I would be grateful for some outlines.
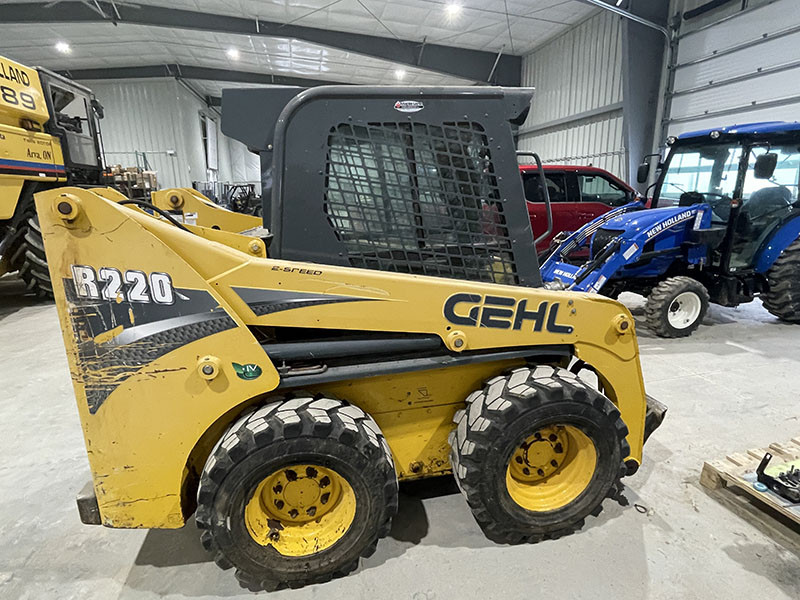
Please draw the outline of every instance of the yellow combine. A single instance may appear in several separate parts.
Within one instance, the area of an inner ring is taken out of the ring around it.
[[[63,186],[95,186],[103,182],[103,163],[99,121],[104,111],[89,89],[73,81],[42,68],[29,68],[0,56],[0,275],[18,270],[30,293],[43,298],[52,296],[52,288],[33,198],[36,192]],[[224,210],[193,189],[177,188],[152,193],[152,203],[182,218],[185,212],[190,222],[216,229],[238,232],[260,227],[261,219]]]
[[[509,542],[557,537],[579,528],[641,463],[645,435],[659,423],[664,408],[648,411],[632,317],[620,303],[595,295],[550,291],[541,287],[508,124],[525,118],[530,92],[499,89],[322,87],[304,92],[275,110],[272,207],[273,241],[268,254],[248,250],[254,238],[156,217],[117,199],[111,191],[69,188],[39,193],[36,200],[94,483],[78,500],[83,521],[114,527],[177,528],[195,511],[202,541],[222,568],[235,567],[239,582],[254,590],[321,582],[352,571],[388,531],[398,503],[398,481],[453,473],[480,526],[494,540]]]
[[[18,270],[30,293],[48,297],[52,292],[43,246],[33,202],[33,193],[58,186],[99,183],[102,170],[101,149],[98,125],[102,110],[89,89],[45,69],[31,69],[0,56],[0,275]]]

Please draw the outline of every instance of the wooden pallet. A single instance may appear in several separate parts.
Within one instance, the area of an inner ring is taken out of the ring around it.
[[[766,452],[770,452],[774,456],[768,468],[768,473],[777,465],[793,462],[800,467],[800,436],[786,443],[774,443],[765,448],[759,448],[740,453],[733,454],[712,462],[705,462],[700,477],[700,483],[708,489],[715,490],[728,486],[733,486],[739,489],[800,525],[800,504],[792,504],[771,491],[761,492],[754,488],[753,484],[756,480],[755,471]]]

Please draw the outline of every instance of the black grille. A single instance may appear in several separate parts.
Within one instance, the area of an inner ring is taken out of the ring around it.
[[[439,125],[411,122],[384,122],[358,125],[344,123],[332,128],[328,137],[325,208],[329,224],[345,247],[349,263],[355,267],[503,283],[518,283],[517,270],[487,138],[481,125],[474,122],[452,122]]]
[[[603,229],[601,228],[595,233],[591,243],[591,254],[592,258],[596,257],[605,247],[611,240],[624,232],[624,230],[617,230]]]

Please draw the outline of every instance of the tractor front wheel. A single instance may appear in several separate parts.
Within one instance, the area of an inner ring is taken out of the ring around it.
[[[246,414],[233,424],[212,451],[202,474],[198,492],[197,524],[202,530],[201,541],[221,568],[235,567],[238,581],[253,592],[324,582],[355,570],[361,557],[373,554],[378,539],[388,534],[392,518],[397,509],[398,484],[389,447],[374,420],[358,408],[338,400],[302,394],[297,397],[276,401]]]
[[[19,276],[24,282],[29,293],[43,299],[53,299],[52,285],[46,259],[44,245],[33,198],[34,188],[29,187],[23,192],[11,223],[12,237],[8,246],[8,264],[11,271],[19,271]]]
[[[673,338],[688,336],[699,327],[709,307],[709,294],[705,287],[695,279],[685,276],[677,276],[666,279],[654,287],[648,297],[645,312],[647,326],[660,337]]]
[[[616,495],[621,489],[620,478],[627,472],[623,461],[630,454],[626,436],[628,431],[617,409],[610,400],[568,370],[549,366],[522,368],[488,381],[483,389],[468,396],[466,409],[456,413],[457,428],[450,434],[451,462],[455,478],[477,521],[489,538],[499,543],[515,543],[559,537],[581,528],[587,515],[599,515],[605,498]]]
[[[800,239],[790,245],[782,252],[768,272],[769,291],[762,295],[763,306],[772,314],[782,320],[795,323],[800,323]]]

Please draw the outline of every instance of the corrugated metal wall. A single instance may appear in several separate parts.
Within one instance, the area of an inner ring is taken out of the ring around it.
[[[538,152],[543,160],[550,163],[589,164],[607,169],[626,179],[622,108],[622,30],[620,18],[607,12],[599,12],[563,35],[523,58],[522,85],[536,88],[530,115],[520,131],[519,150]]]
[[[797,120],[800,113],[800,16],[796,0],[776,0],[739,13],[733,12],[731,7],[706,14],[702,20],[684,22],[678,44],[677,64],[669,117],[668,134],[675,135],[688,131],[727,125],[768,120]],[[674,0],[672,6],[673,12],[693,7],[697,3]]]
[[[217,129],[219,168],[216,177],[218,181],[232,182],[260,182],[259,157],[248,152],[244,145],[223,135],[220,129],[220,117],[180,83],[170,79],[152,80],[86,81],[105,108],[105,117],[101,123],[107,163],[137,166],[136,153],[145,153],[149,165],[158,172],[159,187],[190,187],[193,181],[211,180],[212,174],[207,171],[200,122],[200,115],[207,115],[215,121]]]

